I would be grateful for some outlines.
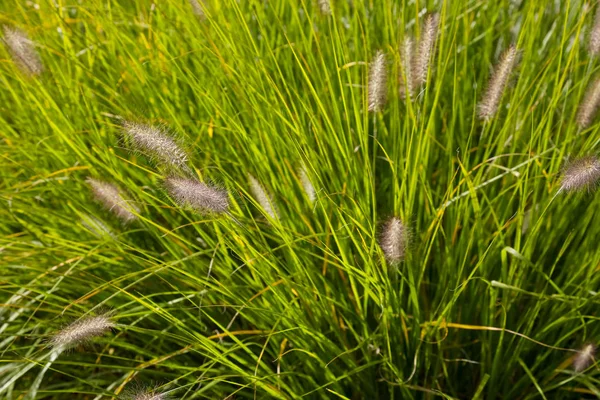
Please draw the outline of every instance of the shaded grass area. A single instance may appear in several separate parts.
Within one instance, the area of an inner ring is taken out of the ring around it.
[[[0,24],[23,28],[35,42],[45,70],[38,78],[21,73],[4,46],[0,52],[0,198],[0,349],[0,397],[109,399],[140,383],[182,399],[221,398],[473,399],[593,398],[600,393],[596,365],[576,374],[569,364],[582,345],[598,341],[600,200],[594,192],[558,193],[561,167],[571,158],[599,154],[598,124],[582,129],[577,126],[577,110],[587,87],[597,77],[599,63],[585,49],[596,6],[582,1],[405,1],[332,2],[332,15],[322,15],[317,1],[205,1],[206,20],[199,19],[187,1],[54,1],[0,3]],[[124,119],[165,127],[185,147],[193,176],[228,189],[230,205],[227,215],[200,215],[171,201],[163,181],[173,172],[140,152],[132,152],[120,129]],[[412,100],[401,98],[401,45],[407,37],[421,38],[425,13],[439,13],[440,29],[426,84]],[[69,322],[108,310],[116,327],[87,346],[53,357],[47,340]],[[477,106],[500,54],[513,43],[519,50],[519,62],[495,117],[484,123],[478,118]],[[136,221],[126,225],[94,200],[86,177],[112,182],[127,192],[138,211]],[[411,231],[405,260],[394,268],[387,264],[378,243],[383,221],[392,216],[402,219]],[[387,102],[381,113],[368,113],[369,64],[379,49],[385,53],[388,71]],[[271,218],[252,194],[249,175],[255,177],[277,205],[279,218]],[[313,203],[303,190],[300,171],[303,166],[316,192]]]

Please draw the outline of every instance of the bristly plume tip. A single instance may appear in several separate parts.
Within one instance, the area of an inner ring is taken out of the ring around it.
[[[50,341],[51,346],[62,350],[66,350],[87,343],[95,338],[103,335],[112,329],[116,324],[111,320],[107,314],[95,316],[85,317],[72,323],[61,330],[52,337]]]
[[[587,190],[590,191],[597,186],[600,179],[600,160],[595,156],[586,156],[569,162],[564,168],[561,181],[560,191],[571,192],[583,190]]]
[[[8,26],[3,26],[3,31],[4,35],[3,39],[8,49],[11,56],[16,64],[25,74],[33,76],[40,75],[43,71],[43,67],[40,56],[35,48],[35,44],[24,31],[16,28],[12,28]]]
[[[512,44],[503,54],[499,62],[495,68],[484,95],[479,105],[478,104],[479,117],[484,120],[490,120],[496,113],[512,72],[518,63],[518,58],[519,54],[517,48]]]
[[[389,264],[396,265],[404,259],[406,251],[408,245],[409,233],[408,229],[404,223],[397,217],[391,217],[383,225],[380,237],[380,246]]]
[[[383,51],[379,50],[376,54],[370,65],[370,74],[368,90],[368,110],[371,112],[377,112],[382,111],[387,99],[387,62],[386,57]]]
[[[229,200],[227,191],[222,189],[216,188],[194,179],[190,179],[171,176],[166,179],[165,184],[168,191],[178,204],[185,207],[189,207],[200,213],[223,213],[227,211],[229,206]]]

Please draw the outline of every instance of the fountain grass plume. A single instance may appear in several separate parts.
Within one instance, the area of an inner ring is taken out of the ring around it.
[[[414,91],[414,80],[413,76],[414,50],[415,43],[412,37],[406,37],[400,49],[402,73],[400,77],[400,83],[399,92],[402,99],[412,98]]]
[[[310,202],[313,203],[316,197],[315,189],[307,173],[305,166],[301,166],[298,171],[300,182],[305,193]]]
[[[588,368],[588,367],[594,363],[594,358],[596,350],[596,346],[593,344],[586,344],[573,358],[572,365],[574,370],[577,372],[581,372]]]
[[[202,0],[189,0],[189,4],[192,9],[193,14],[197,17],[202,21],[206,19],[206,15],[204,1]]]
[[[518,49],[512,44],[503,54],[499,62],[495,68],[484,95],[478,107],[479,118],[486,121],[491,119],[496,114],[500,104],[500,102],[512,72],[518,63]]]
[[[586,156],[574,160],[566,164],[563,170],[563,172],[559,191],[572,192],[583,190],[591,190],[597,186],[600,179],[600,160],[595,156]]]
[[[383,225],[379,243],[387,261],[391,265],[396,265],[404,259],[409,239],[409,231],[405,224],[398,217],[390,217]]]
[[[370,65],[370,76],[368,90],[368,110],[371,112],[377,112],[382,111],[387,99],[387,62],[386,57],[383,51],[379,50],[376,54]]]
[[[3,26],[3,39],[12,58],[21,71],[27,75],[34,76],[40,75],[43,71],[43,65],[40,57],[35,48],[35,44],[24,31],[7,26]]]
[[[50,344],[54,349],[67,350],[82,345],[86,344],[92,340],[105,334],[113,328],[116,324],[110,318],[108,314],[85,317],[76,321],[65,327],[55,334],[50,340]]]
[[[331,7],[330,0],[318,0],[318,3],[321,13],[325,15],[331,15],[332,12]]]
[[[127,199],[123,197],[121,189],[114,184],[98,180],[89,177],[85,180],[91,187],[95,197],[98,202],[124,222],[127,223],[131,222],[137,218],[136,213],[139,213],[139,209],[132,204],[131,200]]]
[[[194,179],[190,179],[171,176],[165,180],[166,187],[169,193],[179,205],[190,208],[200,213],[223,213],[227,211],[229,207],[229,200],[227,191],[219,188],[213,187]]]
[[[168,400],[173,398],[166,393],[159,391],[158,388],[155,388],[139,384],[135,384],[132,388],[125,391],[119,398],[121,400]]]
[[[588,49],[589,53],[593,56],[598,56],[600,53],[600,3],[595,6],[597,7],[592,26],[589,33]]]
[[[600,79],[597,79],[589,85],[586,91],[584,98],[579,107],[577,118],[577,123],[580,128],[587,128],[593,121],[596,115],[598,108],[600,104]]]
[[[430,61],[435,48],[435,44],[437,37],[439,22],[439,15],[436,13],[426,16],[421,37],[418,44],[418,50],[414,60],[412,76],[413,84],[413,88],[418,88],[426,83],[429,69]]]
[[[257,202],[270,217],[275,220],[279,219],[279,214],[276,206],[273,200],[273,196],[269,193],[266,190],[258,180],[252,175],[248,174],[249,185],[251,193]]]
[[[133,147],[140,152],[150,157],[159,163],[169,167],[173,167],[178,169],[189,170],[187,166],[188,157],[186,153],[172,136],[168,132],[164,127],[151,126],[143,123],[124,121],[123,126],[124,136],[128,139]]]

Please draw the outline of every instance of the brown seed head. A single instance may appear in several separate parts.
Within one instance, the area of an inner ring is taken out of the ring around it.
[[[489,120],[496,114],[503,94],[509,80],[510,76],[518,61],[518,49],[513,45],[508,48],[504,53],[500,61],[495,68],[484,95],[478,107],[479,109],[479,117],[484,120]]]
[[[587,128],[593,121],[596,115],[598,108],[600,104],[600,79],[597,79],[589,85],[583,100],[579,108],[577,116],[577,123],[580,128]]]

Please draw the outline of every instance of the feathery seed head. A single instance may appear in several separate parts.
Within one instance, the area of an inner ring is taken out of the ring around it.
[[[420,87],[426,82],[429,68],[430,60],[435,47],[435,44],[437,37],[439,22],[439,15],[436,13],[427,16],[424,23],[423,30],[418,46],[418,52],[414,60],[412,77],[413,81],[413,87]]]
[[[600,160],[594,156],[587,156],[569,162],[564,169],[561,181],[560,191],[572,192],[585,189],[590,190],[596,186],[600,180]]]
[[[178,204],[189,207],[200,213],[223,213],[227,211],[229,206],[229,200],[227,191],[210,186],[194,179],[188,179],[171,176],[166,179],[165,184],[168,191]]]
[[[25,74],[35,76],[41,74],[43,67],[41,60],[38,53],[35,48],[35,44],[28,36],[25,32],[19,29],[4,26],[3,31],[4,35],[3,39],[14,61]]]
[[[302,187],[308,198],[311,203],[313,203],[316,197],[315,190],[313,185],[309,178],[305,167],[303,166],[298,170],[300,180]]]
[[[201,20],[205,20],[206,18],[206,14],[204,8],[203,0],[189,0],[190,5],[192,9],[193,14]]]
[[[169,135],[165,129],[140,123],[125,121],[123,125],[124,134],[131,142],[134,148],[154,158],[158,161],[170,167],[181,168],[185,169],[188,158],[186,153],[173,138]]]
[[[116,185],[88,177],[86,181],[91,187],[97,201],[114,214],[124,222],[131,222],[137,218],[135,213],[139,213],[139,209],[131,203],[131,201],[126,199],[122,196],[121,191]]]
[[[512,44],[503,54],[500,61],[495,68],[484,95],[478,107],[479,109],[479,117],[484,120],[489,120],[496,114],[503,94],[509,80],[510,76],[518,61],[518,49]]]
[[[279,219],[278,211],[272,197],[259,182],[256,178],[249,174],[248,173],[248,178],[250,187],[250,191],[255,199],[267,214],[273,219]]]
[[[331,10],[330,0],[318,0],[319,7],[321,11],[322,14],[327,15],[331,15],[332,11]]]
[[[404,99],[413,97],[414,91],[414,79],[413,75],[414,41],[412,37],[406,37],[400,50],[401,52],[401,63],[403,76],[400,76],[400,96]]]
[[[368,91],[369,102],[368,109],[371,112],[377,112],[382,111],[387,99],[387,62],[386,57],[383,51],[379,50],[376,54],[370,66],[370,77]]]
[[[573,367],[576,372],[580,372],[588,368],[594,361],[594,357],[596,350],[596,346],[592,344],[586,344],[574,357],[572,363]]]
[[[405,254],[408,243],[409,233],[408,229],[404,223],[397,217],[392,217],[384,223],[380,237],[380,246],[384,254],[387,261],[392,265],[396,265],[404,259]]]
[[[172,398],[166,393],[161,392],[154,388],[137,384],[131,389],[126,390],[119,398],[123,400],[168,400]]]
[[[600,4],[599,4],[596,11],[592,27],[590,31],[589,36],[588,49],[591,55],[596,56],[600,54]]]
[[[66,350],[89,342],[94,338],[101,336],[111,330],[115,325],[106,314],[96,316],[86,317],[72,323],[64,328],[52,337],[50,341],[51,346],[62,350]]]
[[[594,82],[589,85],[583,100],[579,107],[579,110],[577,116],[577,123],[580,128],[587,128],[593,121],[596,115],[598,108],[600,104],[600,79],[596,79]]]

